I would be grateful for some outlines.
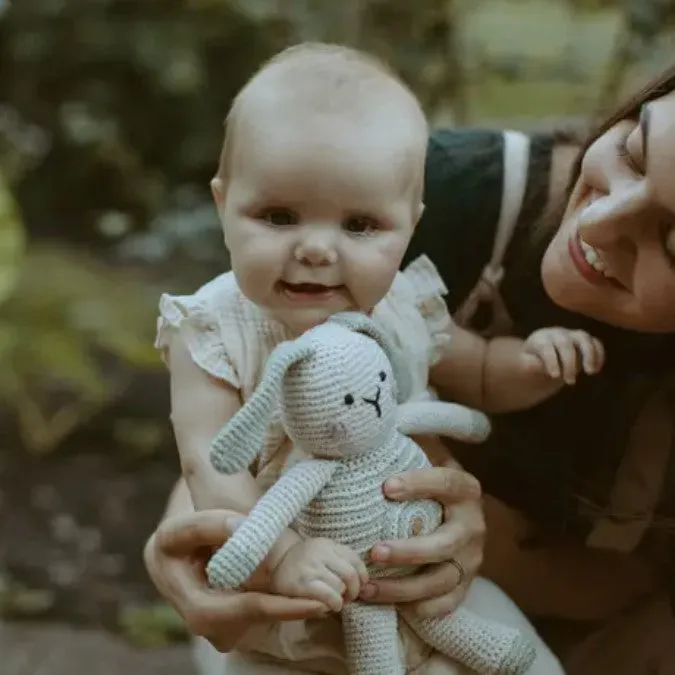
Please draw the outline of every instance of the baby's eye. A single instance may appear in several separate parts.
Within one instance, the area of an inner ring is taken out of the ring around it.
[[[379,377],[380,381],[384,382],[386,379],[386,374],[383,370],[379,373]]]
[[[367,216],[353,216],[346,219],[343,223],[343,228],[348,232],[352,234],[365,234],[370,233],[378,229],[379,223],[374,218]]]
[[[346,394],[344,398],[344,403],[349,406],[350,406],[354,403],[354,399],[353,395],[349,394]]]
[[[298,223],[299,219],[298,215],[289,209],[283,208],[268,208],[259,213],[258,218],[272,225],[279,227],[294,225]]]

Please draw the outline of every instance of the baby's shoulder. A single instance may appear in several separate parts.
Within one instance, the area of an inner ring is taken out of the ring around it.
[[[180,334],[187,346],[195,363],[214,377],[224,380],[236,388],[251,389],[270,348],[261,341],[269,331],[263,330],[268,320],[260,309],[243,294],[232,271],[217,276],[200,287],[196,292],[186,295],[163,294],[160,299],[156,346],[166,352],[173,335]]]

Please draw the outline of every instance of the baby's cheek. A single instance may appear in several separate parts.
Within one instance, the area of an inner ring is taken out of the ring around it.
[[[357,280],[353,292],[354,298],[360,310],[365,312],[369,312],[386,296],[390,289],[393,282],[393,275],[389,275],[388,270],[384,270],[380,273],[365,273]]]

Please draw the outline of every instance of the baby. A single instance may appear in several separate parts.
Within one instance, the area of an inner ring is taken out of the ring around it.
[[[225,508],[248,513],[260,495],[296,457],[278,422],[270,426],[265,453],[252,474],[220,475],[209,465],[211,438],[253,392],[272,348],[343,310],[368,313],[404,352],[413,374],[413,399],[433,397],[428,382],[431,365],[441,388],[446,381],[462,394],[461,403],[491,411],[530,407],[555,393],[581,370],[592,374],[602,366],[602,347],[588,335],[555,329],[539,331],[524,341],[509,337],[486,341],[452,323],[443,299],[446,289],[431,262],[424,256],[399,273],[399,266],[423,210],[423,179],[428,130],[423,110],[410,90],[380,62],[355,50],[331,45],[309,44],[289,48],[265,64],[236,97],[227,119],[225,140],[212,188],[233,270],[217,277],[190,296],[162,296],[157,340],[171,371],[172,417],[183,473],[196,509]],[[366,578],[364,563],[353,552],[327,540],[303,540],[289,528],[267,559],[272,592],[318,599],[337,612],[345,601],[356,598]],[[310,644],[326,636],[288,636],[256,644],[256,650],[282,659],[313,662],[307,669],[319,669]],[[404,638],[409,662],[416,637]]]

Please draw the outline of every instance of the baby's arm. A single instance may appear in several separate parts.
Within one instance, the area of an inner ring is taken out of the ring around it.
[[[604,361],[603,345],[586,333],[559,328],[548,328],[537,331],[524,340],[512,337],[499,337],[487,340],[454,324],[449,347],[431,370],[431,381],[446,398],[488,412],[498,413],[525,409],[534,406],[555,394],[566,384],[574,384],[577,374],[582,371],[589,375],[599,372]]]
[[[168,353],[168,363],[171,376],[171,419],[179,453],[182,472],[195,509],[223,508],[245,513],[249,512],[261,495],[260,489],[248,471],[232,475],[221,474],[212,467],[210,460],[210,446],[215,435],[240,407],[241,401],[237,390],[222,380],[216,380],[196,365],[183,341],[177,336],[173,336]],[[287,529],[272,550],[269,557],[271,564],[282,557],[290,546],[298,542],[300,538],[294,531]]]

